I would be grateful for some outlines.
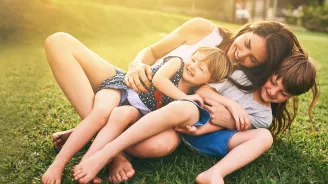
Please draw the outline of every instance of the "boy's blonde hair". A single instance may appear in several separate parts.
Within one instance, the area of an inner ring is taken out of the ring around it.
[[[201,61],[207,63],[210,74],[211,72],[211,77],[209,83],[219,82],[220,81],[225,78],[227,78],[231,74],[234,69],[234,68],[233,64],[229,61],[226,55],[221,49],[214,47],[199,47],[195,53],[198,52],[205,55],[204,59]]]

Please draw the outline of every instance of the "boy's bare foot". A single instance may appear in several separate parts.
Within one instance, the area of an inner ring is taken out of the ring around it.
[[[66,141],[73,131],[75,129],[72,129],[64,131],[54,133],[52,136],[55,148],[57,149],[61,149],[63,145],[64,145]]]
[[[75,166],[74,169],[74,179],[80,182],[81,183],[87,183],[94,179],[98,173],[106,164],[106,162],[104,161],[108,160],[108,156],[102,152],[100,151],[99,151],[81,163]]]
[[[135,171],[132,166],[129,159],[126,154],[122,153],[122,154],[117,155],[109,165],[109,172],[108,181],[112,183],[118,183],[126,181],[134,175]]]
[[[199,184],[224,184],[224,181],[222,175],[218,172],[213,169],[210,169],[204,172],[199,174],[196,178],[196,183]]]
[[[45,184],[61,184],[61,179],[65,164],[64,166],[61,164],[55,161],[54,161],[47,170],[42,177],[42,183]]]

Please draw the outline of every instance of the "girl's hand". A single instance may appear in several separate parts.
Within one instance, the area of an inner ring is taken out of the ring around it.
[[[187,95],[182,99],[186,99],[187,100],[199,102],[201,107],[202,107],[204,103],[202,98],[197,94],[192,94],[194,95]]]
[[[196,134],[197,132],[197,128],[198,127],[194,126],[187,125],[187,126],[183,128],[181,127],[176,126],[174,129],[176,129],[174,130],[180,133],[192,135],[198,135]]]
[[[228,108],[232,115],[235,120],[237,130],[243,131],[248,130],[250,126],[251,120],[247,112],[241,105],[234,101],[230,101],[229,104]]]
[[[151,86],[150,82],[152,79],[152,71],[150,66],[146,64],[140,62],[136,62],[131,64],[125,76],[124,81],[126,85],[136,91],[136,92],[141,93],[139,92],[147,93]],[[144,86],[145,84],[146,88]],[[141,82],[140,80],[141,78]]]

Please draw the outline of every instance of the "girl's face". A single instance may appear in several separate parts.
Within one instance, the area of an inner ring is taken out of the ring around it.
[[[183,74],[182,78],[191,84],[195,85],[196,86],[201,85],[207,83],[210,79],[211,75],[208,68],[206,61],[203,61],[205,56],[205,55],[202,54],[198,52],[197,52],[192,55],[191,59],[187,60],[183,69]]]
[[[253,34],[253,32],[247,32],[237,37],[233,42],[228,51],[227,55],[229,59],[232,63],[236,63],[245,66],[245,67],[250,68],[255,67],[260,65],[266,61],[268,57],[266,43],[266,39],[256,34]]]
[[[270,103],[281,103],[285,101],[289,98],[292,97],[284,88],[283,84],[282,83],[282,79],[277,79],[277,75],[272,75],[261,88],[261,97],[263,101]]]

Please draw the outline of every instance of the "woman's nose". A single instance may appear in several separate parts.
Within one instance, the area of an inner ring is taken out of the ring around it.
[[[276,98],[278,91],[277,89],[273,88],[269,91],[271,97],[272,96],[274,98]]]
[[[237,57],[241,59],[243,59],[249,56],[250,54],[251,56],[251,53],[250,49],[246,48],[244,48],[238,51],[240,52],[237,53]]]

